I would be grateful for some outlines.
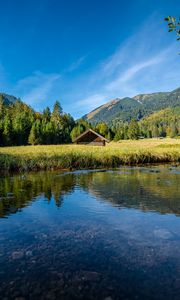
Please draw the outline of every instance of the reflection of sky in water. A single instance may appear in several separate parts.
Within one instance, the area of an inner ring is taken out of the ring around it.
[[[6,179],[0,187],[0,195],[12,193],[14,198],[1,203],[0,210],[2,217],[0,221],[0,289],[3,299],[15,299],[19,297],[23,299],[107,299],[157,299],[178,299],[180,290],[180,231],[179,180],[178,167],[175,174],[168,168],[158,167],[158,172],[154,169],[142,168],[125,168],[121,171],[69,173],[63,176],[56,176],[56,173],[41,173],[28,175],[22,184],[21,177],[14,176],[14,180]],[[19,194],[21,189],[25,195]]]

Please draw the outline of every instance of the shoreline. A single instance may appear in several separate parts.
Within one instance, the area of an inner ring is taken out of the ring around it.
[[[11,157],[5,155],[3,158],[0,154],[0,174],[11,173],[9,172],[18,173],[28,172],[49,171],[64,171],[87,170],[109,169],[113,169],[128,166],[149,166],[167,164],[173,164],[176,166],[180,164],[180,153],[165,153],[160,156],[151,155],[148,153],[138,153],[131,153],[130,155],[122,156],[118,157],[118,156],[101,157],[101,159],[94,159],[92,156],[90,160],[89,157],[77,157],[75,160],[70,157],[66,157],[66,161],[62,156],[58,157],[51,157],[51,163],[48,157],[36,157],[35,159],[25,158],[21,158],[13,156]]]
[[[159,162],[153,163],[145,163],[120,165],[117,167],[112,167],[84,168],[57,168],[38,169],[24,170],[0,170],[0,177],[11,176],[30,174],[35,174],[39,173],[40,174],[46,172],[59,172],[63,174],[72,174],[78,172],[92,172],[90,173],[99,172],[114,171],[129,167],[130,169],[137,168],[147,168],[151,169],[161,167],[167,167],[170,169],[176,168],[180,167],[180,162]]]
[[[1,173],[10,172],[25,172],[51,170],[73,170],[112,168],[118,168],[122,166],[130,166],[160,164],[165,164],[169,163],[176,164],[180,164],[180,140],[170,139],[159,140],[159,139],[149,139],[145,140],[132,141],[128,140],[117,143],[112,142],[105,147],[95,146],[76,145],[72,144],[64,145],[51,145],[29,146],[4,147],[0,148],[0,169]]]

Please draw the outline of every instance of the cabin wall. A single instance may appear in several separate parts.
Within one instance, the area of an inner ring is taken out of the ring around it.
[[[101,146],[105,146],[105,141],[98,141],[100,142],[96,141],[88,142],[83,142],[79,141],[78,143],[77,141],[77,144],[82,145],[90,145]]]

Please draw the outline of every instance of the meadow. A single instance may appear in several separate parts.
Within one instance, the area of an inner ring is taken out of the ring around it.
[[[0,171],[28,171],[62,169],[80,169],[111,168],[118,167],[122,165],[133,165],[153,163],[165,163],[169,162],[176,163],[180,163],[180,139],[169,139],[171,138],[161,139],[146,139],[134,141],[130,140],[125,140],[118,142],[112,142],[103,147],[98,146],[80,145],[69,144],[67,145],[46,145],[28,146],[6,147],[0,147]]]

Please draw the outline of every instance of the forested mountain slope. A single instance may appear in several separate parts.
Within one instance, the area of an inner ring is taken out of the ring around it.
[[[179,88],[171,92],[163,92],[148,94],[141,94],[131,98],[127,97],[122,99],[117,98],[99,107],[83,117],[85,119],[92,123],[105,122],[110,125],[112,125],[118,121],[122,121],[124,122],[129,121],[134,118],[139,120],[148,115],[156,111],[170,107],[172,108],[180,105],[180,88]]]
[[[178,106],[174,108],[167,108],[154,113],[142,119],[139,123],[140,128],[141,130],[141,134],[146,137],[153,137],[160,136],[164,137],[166,136],[175,137],[179,135],[180,133],[180,106]]]

